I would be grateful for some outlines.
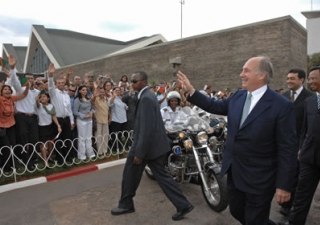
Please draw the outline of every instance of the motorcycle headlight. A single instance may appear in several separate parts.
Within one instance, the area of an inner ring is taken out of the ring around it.
[[[180,155],[182,153],[181,148],[180,146],[176,145],[177,146],[173,146],[172,149],[173,153],[177,155]]]
[[[193,146],[193,143],[191,139],[188,139],[184,141],[183,144],[187,151],[191,150]]]
[[[184,132],[179,132],[178,136],[179,136],[180,139],[182,139],[186,137],[186,133]]]
[[[201,145],[203,145],[207,143],[208,139],[208,134],[207,136],[206,132],[202,131],[203,132],[199,132],[197,135],[197,142]]]

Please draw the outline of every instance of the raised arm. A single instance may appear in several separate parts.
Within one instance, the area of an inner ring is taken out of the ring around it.
[[[9,62],[10,69],[11,83],[14,88],[15,89],[17,94],[21,94],[23,91],[23,90],[20,83],[19,79],[16,74],[16,70],[15,68],[17,61],[11,53],[9,56],[8,64]]]
[[[26,97],[28,95],[30,84],[29,86],[29,82],[26,86],[25,91],[24,89],[23,93],[17,95],[16,97],[17,101],[22,99]]]
[[[55,88],[53,80],[53,75],[55,71],[55,68],[53,63],[50,63],[48,70],[48,83],[49,93],[51,97],[55,96]]]

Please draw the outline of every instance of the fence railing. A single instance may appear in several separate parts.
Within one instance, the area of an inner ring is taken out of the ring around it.
[[[24,146],[20,145],[10,146],[2,146],[0,149],[1,164],[0,171],[0,177],[13,177],[16,182],[16,176],[24,175],[26,172],[33,173],[36,171],[41,171],[58,167],[70,167],[77,165],[115,156],[119,157],[123,154],[129,151],[132,143],[133,131],[121,131],[123,132],[112,133],[102,136],[91,136],[92,148],[95,154],[95,157],[88,157],[85,159],[78,159],[78,148],[79,142],[84,140],[79,137],[72,140],[69,139],[43,142],[38,142],[34,145],[29,143]],[[63,152],[61,150],[61,148],[67,149]],[[23,155],[28,155],[28,157],[23,157]]]

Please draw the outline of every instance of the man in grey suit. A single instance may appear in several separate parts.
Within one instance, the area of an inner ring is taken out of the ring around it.
[[[314,94],[305,88],[304,88],[303,84],[306,78],[305,70],[300,69],[289,69],[287,76],[287,86],[289,90],[284,93],[283,95],[294,103],[295,114],[296,120],[296,124],[297,140],[300,141],[301,132],[303,121],[304,110],[305,106],[304,104],[304,100]],[[283,203],[281,208],[280,213],[287,216],[292,206],[293,201],[295,194],[295,188],[291,193],[291,197],[290,201]],[[294,187],[297,187],[299,173],[298,160],[297,161],[297,166],[296,181]],[[298,145],[297,150],[298,152]]]
[[[177,213],[172,216],[172,220],[180,220],[189,212],[194,208],[192,204],[190,204],[182,193],[177,184],[164,168],[164,163],[166,155],[170,148],[161,115],[158,101],[154,93],[150,91],[147,85],[148,75],[143,71],[133,73],[131,79],[132,86],[135,91],[139,92],[138,97],[138,101],[135,114],[134,133],[134,137],[133,144],[128,155],[123,174],[121,197],[117,208],[111,210],[111,215],[119,215],[135,212],[133,198],[138,187],[146,164],[148,164],[153,173],[154,176],[162,190],[177,209]]]

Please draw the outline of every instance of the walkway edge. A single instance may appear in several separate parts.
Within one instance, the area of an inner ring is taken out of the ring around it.
[[[48,182],[47,181],[45,177],[39,177],[37,178],[31,179],[14,183],[9,184],[0,186],[0,193],[6,192],[8,191],[17,189],[22,188],[39,184],[44,183]]]
[[[23,181],[18,182],[0,186],[0,193],[31,186],[48,182],[61,179],[68,177],[77,175],[85,173],[103,169],[115,166],[124,164],[126,162],[126,158],[118,160],[116,160],[100,164],[98,164],[81,168],[68,171],[51,175],[47,176],[40,177]]]

